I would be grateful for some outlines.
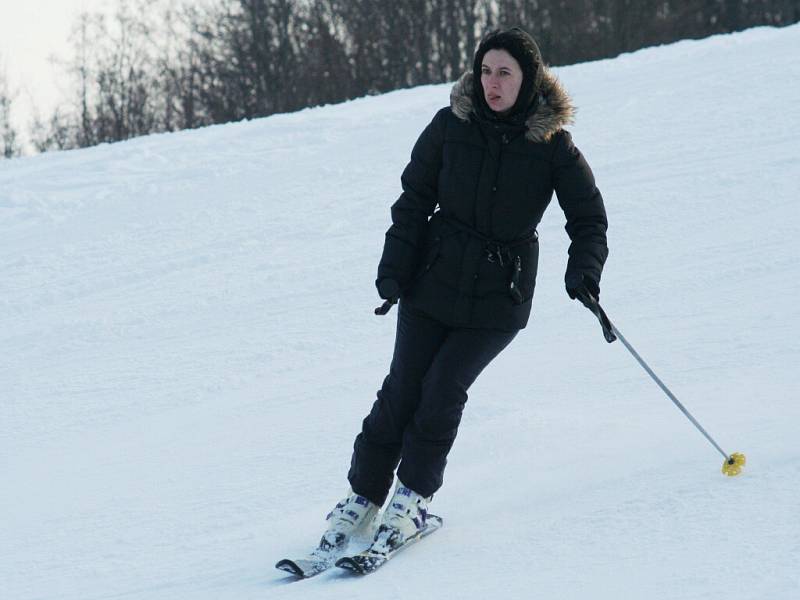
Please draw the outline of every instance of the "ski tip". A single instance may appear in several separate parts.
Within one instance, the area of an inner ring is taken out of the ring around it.
[[[427,521],[430,522],[437,527],[441,527],[443,524],[443,520],[440,516],[432,514],[428,514],[426,518]]]
[[[298,577],[304,577],[304,573],[302,569],[293,561],[289,559],[284,559],[276,563],[275,567],[280,570],[289,573]]]

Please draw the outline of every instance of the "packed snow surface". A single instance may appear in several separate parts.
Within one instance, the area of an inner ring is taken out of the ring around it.
[[[400,176],[416,137],[449,96],[449,85],[428,86],[291,114],[75,151],[0,162],[0,597],[11,600],[448,598],[793,600],[800,597],[800,212],[798,208],[800,173],[800,25],[690,41],[556,70],[580,109],[572,136],[591,164],[608,209],[610,250],[600,299],[613,322],[725,450],[747,453],[748,466],[738,479],[721,476],[722,457],[669,401],[620,343],[606,344],[596,319],[562,290],[568,240],[555,201],[540,226],[541,265],[531,324],[474,384],[443,486],[430,507],[446,521],[443,529],[366,579],[333,572],[299,583],[273,568],[277,559],[301,555],[316,544],[329,509],[344,495],[352,442],[389,366],[396,314],[376,318],[374,277]]]

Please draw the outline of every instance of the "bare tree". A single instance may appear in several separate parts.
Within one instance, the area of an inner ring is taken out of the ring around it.
[[[310,105],[316,105],[334,102],[353,97],[355,91],[349,58],[344,44],[342,40],[344,23],[340,15],[338,16],[328,0],[321,0],[311,5],[306,21],[305,42],[301,50],[300,62],[304,65],[306,102]]]
[[[76,21],[71,37],[73,48],[72,58],[60,64],[73,81],[73,97],[68,105],[58,107],[46,122],[37,117],[34,122],[31,136],[38,149],[66,149],[122,140],[160,130],[164,122],[158,118],[159,103],[164,97],[158,93],[159,87],[151,41],[152,11],[158,0],[119,0],[115,12],[111,15],[82,13]]]
[[[0,157],[5,158],[12,158],[19,155],[21,150],[17,138],[17,133],[12,123],[11,115],[15,93],[11,91],[6,72],[5,67],[0,67]]]
[[[164,131],[187,129],[209,124],[213,121],[198,102],[198,86],[200,85],[201,69],[199,62],[199,47],[203,42],[196,37],[206,13],[199,4],[192,3],[176,8],[170,2],[166,7],[161,20],[162,26],[151,34],[152,45],[156,48],[156,71],[160,82],[161,124]]]
[[[95,91],[94,114],[94,129],[99,141],[117,141],[157,131],[158,119],[156,115],[158,82],[154,72],[155,61],[150,46],[150,24],[146,19],[153,1],[139,0],[135,3],[130,0],[121,0],[110,21],[101,16],[96,20],[93,43],[95,55],[94,76]]]
[[[41,153],[56,150],[64,150],[73,149],[78,147],[76,140],[78,128],[73,116],[64,113],[57,107],[47,120],[43,120],[39,114],[35,115],[29,133],[29,138],[34,148]]]
[[[749,0],[743,3],[720,0],[428,0],[170,0],[119,0],[111,17],[83,14],[74,25],[72,60],[63,65],[73,81],[72,103],[58,108],[48,119],[36,119],[31,137],[37,149],[81,147],[161,131],[169,131],[256,117],[417,85],[452,81],[471,66],[472,53],[481,35],[494,27],[519,25],[535,35],[549,64],[565,64],[612,56],[641,47],[763,24],[780,25],[800,21],[800,6],[796,0]]]

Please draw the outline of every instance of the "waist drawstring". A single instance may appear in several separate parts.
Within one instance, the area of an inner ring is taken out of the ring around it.
[[[513,255],[513,263],[512,260],[511,246],[503,246],[496,244],[486,244],[487,262],[499,264],[500,268],[506,268],[506,261],[512,265],[511,273],[509,279],[509,294],[516,304],[522,304],[524,297],[520,285],[520,278],[522,270],[522,260],[519,254]]]
[[[525,236],[506,242],[494,240],[474,229],[454,219],[442,216],[441,218],[448,224],[452,226],[458,231],[465,232],[485,242],[485,257],[488,262],[498,264],[500,268],[506,268],[507,264],[513,264],[509,278],[509,294],[516,304],[522,304],[524,297],[520,285],[520,278],[522,270],[522,260],[520,255],[512,251],[515,247],[538,241],[538,232],[534,229]]]
[[[497,243],[487,242],[485,247],[487,262],[493,263],[498,262],[501,268],[505,266],[505,259],[510,262],[511,256],[510,248],[507,246],[503,246]]]

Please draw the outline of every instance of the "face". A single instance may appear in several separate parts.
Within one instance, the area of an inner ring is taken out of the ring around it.
[[[522,70],[519,64],[505,49],[492,49],[485,53],[482,62],[481,82],[483,89],[484,97],[490,109],[497,113],[505,113],[513,107],[519,93],[523,78]]]

